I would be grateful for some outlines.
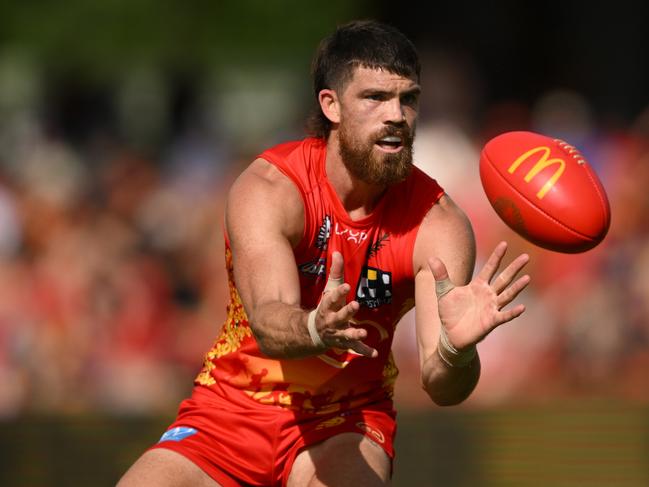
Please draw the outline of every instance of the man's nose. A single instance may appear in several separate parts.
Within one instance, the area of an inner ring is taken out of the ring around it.
[[[398,98],[394,98],[386,103],[386,112],[385,116],[386,122],[395,123],[401,123],[405,121],[405,113],[402,104]]]

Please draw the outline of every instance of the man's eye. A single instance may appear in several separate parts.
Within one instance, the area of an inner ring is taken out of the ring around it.
[[[418,100],[418,96],[415,94],[410,94],[403,97],[402,98],[402,103],[405,105],[411,106],[416,104]]]
[[[379,94],[370,94],[366,96],[367,99],[375,101],[381,101],[384,99],[383,95]]]

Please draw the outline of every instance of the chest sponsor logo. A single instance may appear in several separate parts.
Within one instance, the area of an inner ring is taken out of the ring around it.
[[[366,266],[362,269],[356,291],[356,299],[360,305],[373,309],[385,304],[390,304],[392,300],[392,276],[391,272],[383,271],[377,268]]]
[[[356,231],[346,228],[344,228],[337,223],[335,223],[334,230],[336,235],[342,237],[342,238],[357,244],[361,244],[366,240],[368,236],[367,232],[363,231]]]

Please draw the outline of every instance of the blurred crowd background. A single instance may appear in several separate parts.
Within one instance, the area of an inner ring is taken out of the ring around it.
[[[521,300],[529,307],[523,318],[496,331],[480,347],[484,378],[465,408],[589,399],[649,404],[649,81],[649,8],[640,2],[616,2],[616,10],[579,1],[529,5],[522,1],[478,6],[464,0],[430,6],[341,0],[303,5],[298,1],[179,2],[70,0],[66,2],[8,2],[0,10],[0,419],[40,413],[172,414],[190,386],[224,318],[226,299],[222,229],[224,197],[232,179],[263,149],[276,142],[303,137],[303,122],[312,104],[308,74],[310,57],[319,39],[338,23],[367,16],[392,22],[415,40],[422,58],[423,97],[414,158],[466,210],[476,229],[480,265],[499,239],[510,241],[511,252],[530,252],[532,283]],[[532,247],[499,221],[479,186],[478,163],[481,146],[491,137],[508,130],[532,130],[561,138],[579,148],[597,171],[609,195],[613,219],[604,244],[585,254],[567,256]],[[419,388],[412,315],[407,315],[398,328],[394,349],[401,372],[396,399],[405,410],[432,407]]]

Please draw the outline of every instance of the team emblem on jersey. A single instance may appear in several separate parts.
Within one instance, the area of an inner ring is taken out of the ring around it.
[[[319,229],[316,242],[316,247],[322,250],[326,250],[328,246],[328,242],[331,235],[332,224],[331,223],[331,219],[329,215],[325,215],[322,223]]]
[[[390,272],[385,271],[369,266],[365,266],[362,270],[360,278],[357,286],[356,295],[356,299],[360,304],[372,309],[380,306],[384,304],[390,304],[392,299],[392,277]]]
[[[326,258],[318,258],[299,265],[299,271],[304,274],[312,276],[324,276],[326,273]]]
[[[368,254],[368,259],[376,255],[379,251],[386,244],[389,239],[390,235],[389,233],[383,233],[377,241],[373,242],[369,249]]]

